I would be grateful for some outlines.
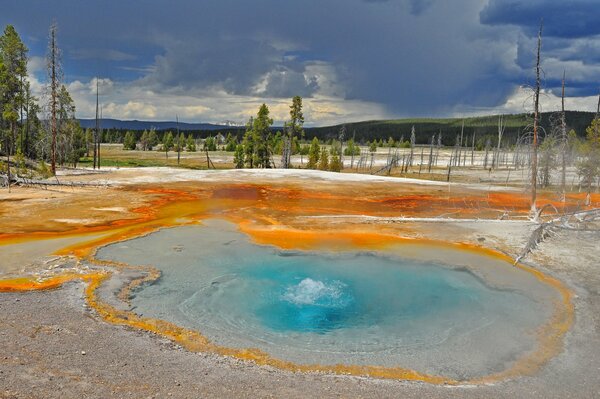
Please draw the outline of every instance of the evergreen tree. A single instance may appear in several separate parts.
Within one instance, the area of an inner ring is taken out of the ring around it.
[[[252,129],[254,134],[253,137],[255,141],[255,145],[256,166],[263,168],[271,168],[271,158],[272,150],[270,146],[271,126],[274,120],[269,117],[269,108],[263,103],[259,109],[257,116],[254,120]]]
[[[183,133],[179,133],[179,134],[177,137],[177,142],[175,143],[175,147],[176,151],[180,152],[183,151],[186,146],[186,139],[184,134]]]
[[[329,170],[329,160],[327,148],[323,146],[320,153],[319,160],[319,169],[322,170]]]
[[[191,133],[188,135],[187,142],[187,151],[190,152],[196,152],[196,144],[193,136]]]
[[[141,147],[143,151],[147,151],[149,148],[149,134],[147,130],[144,130],[140,139],[140,141]],[[124,140],[125,142],[127,138],[127,134]]]
[[[123,141],[123,149],[126,150],[135,150],[136,148],[136,142],[134,133],[131,131],[127,131]],[[144,144],[144,135],[142,135],[142,147]],[[144,133],[146,136],[146,140],[147,138],[147,133],[145,130]]]
[[[377,150],[377,140],[372,140],[374,141],[369,144],[369,150],[371,153],[375,153]]]
[[[226,141],[225,151],[229,152],[233,152],[236,151],[237,147],[237,138],[230,133],[227,134]]]
[[[203,147],[204,151],[217,151],[217,143],[216,138],[215,138],[211,136],[205,139]]]
[[[349,139],[351,140],[348,140],[346,148],[344,148],[344,155],[349,156],[356,155],[360,155],[360,148],[359,146],[355,144],[354,139]]]
[[[155,130],[153,128],[149,131],[148,138],[148,150],[152,150],[153,148],[159,144],[159,140]]]
[[[172,132],[169,131],[164,135],[163,140],[163,150],[165,153],[166,158],[168,159],[168,151],[172,149],[174,145],[174,140]]]
[[[315,137],[314,137],[311,143],[308,154],[309,157],[307,165],[307,168],[312,169],[316,169],[318,165],[320,155],[320,151],[319,140]]]
[[[281,145],[281,151],[276,151],[283,154],[282,164],[285,169],[291,166],[291,155],[297,152],[296,146],[298,145],[297,141],[298,137],[303,137],[304,133],[303,126],[304,122],[304,118],[302,110],[302,97],[296,95],[292,100],[292,104],[290,107],[290,120],[285,125],[285,139],[276,142],[277,145]],[[286,148],[283,148],[284,144]]]
[[[7,157],[7,170],[10,189],[10,155],[14,153],[15,149],[17,126],[19,118],[19,112],[25,101],[24,90],[24,80],[27,75],[27,59],[26,55],[28,50],[21,40],[18,34],[12,25],[7,25],[2,36],[0,38],[0,57],[1,61],[0,74],[1,112],[1,118],[9,126],[4,138],[3,149]]]
[[[236,146],[234,153],[234,162],[235,168],[239,169],[244,167],[244,156],[245,158],[244,150],[244,146],[240,144]]]

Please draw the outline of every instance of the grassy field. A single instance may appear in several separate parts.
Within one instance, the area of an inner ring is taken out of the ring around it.
[[[112,167],[158,167],[163,166],[178,167],[192,169],[207,169],[207,162],[206,153],[201,151],[195,152],[182,152],[178,164],[177,157],[177,152],[169,151],[167,157],[163,151],[124,150],[122,144],[102,144],[101,149],[101,166]],[[209,156],[216,169],[224,169],[233,167],[233,154],[220,151],[215,152],[209,152]],[[80,165],[86,167],[92,167],[94,158],[86,157],[80,161]]]

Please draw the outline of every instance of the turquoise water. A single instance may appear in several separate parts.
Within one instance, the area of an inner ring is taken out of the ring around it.
[[[340,363],[400,366],[458,377],[478,375],[501,369],[535,344],[534,330],[549,316],[549,308],[543,303],[546,293],[524,272],[513,288],[505,280],[501,288],[495,288],[463,267],[452,267],[439,261],[402,257],[397,254],[353,252],[341,254],[279,251],[271,247],[254,245],[227,224],[217,223],[210,228],[190,227],[167,229],[145,237],[106,247],[99,252],[98,257],[134,264],[150,264],[162,270],[162,277],[156,282],[137,291],[132,301],[135,313],[165,319],[201,332],[217,344],[238,348],[252,347],[264,350],[276,357],[301,363],[335,364]],[[470,256],[485,267],[499,267],[498,261]],[[501,278],[520,272],[502,263],[507,272]]]
[[[249,260],[243,264],[230,264],[228,270],[232,275],[223,288],[218,281],[202,291],[188,304],[187,309],[208,306],[223,308],[235,303],[239,313],[262,323],[265,328],[281,331],[326,333],[334,329],[367,327],[371,325],[396,325],[400,327],[405,323],[416,322],[425,316],[430,317],[459,309],[463,312],[479,312],[483,310],[480,300],[488,295],[500,297],[507,295],[500,292],[489,292],[471,273],[443,268],[418,262],[404,263],[400,268],[396,259],[364,254],[347,254],[335,256],[307,254],[282,255],[268,250],[259,260]]]

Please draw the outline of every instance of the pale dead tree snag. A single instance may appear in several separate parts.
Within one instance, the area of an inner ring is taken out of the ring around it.
[[[433,158],[433,151],[435,140],[435,134],[433,134],[431,140],[430,147],[430,151],[428,159],[428,173],[431,173]]]
[[[566,201],[566,161],[568,146],[568,142],[566,125],[565,106],[565,76],[567,72],[563,71],[562,87],[561,98],[561,119],[560,121],[561,139],[561,201],[564,202]]]
[[[475,165],[474,164],[474,159],[475,141],[476,134],[474,131],[472,138],[471,156],[471,166]]]
[[[176,113],[176,120],[177,140],[177,163],[178,167],[180,165],[180,161],[182,142],[180,134],[178,119],[178,115]]]
[[[491,141],[489,137],[487,139],[486,137],[485,148],[485,155],[483,163],[483,168],[486,169],[487,169],[488,162],[488,158],[489,152],[491,145]]]
[[[534,95],[534,111],[532,151],[531,174],[531,216],[535,218],[537,213],[536,211],[537,187],[537,163],[538,141],[539,117],[539,105],[540,87],[541,83],[540,78],[540,61],[542,38],[543,20],[540,24],[538,35],[536,65],[536,83]]]
[[[61,70],[60,65],[60,55],[56,39],[57,25],[55,22],[50,26],[49,39],[49,45],[47,63],[49,79],[50,103],[51,134],[52,138],[51,145],[51,171],[54,176],[56,173],[56,152],[57,130],[58,93],[60,85]]]
[[[408,172],[408,167],[409,165],[412,169],[413,163],[414,150],[416,143],[416,134],[414,125],[413,125],[411,130],[410,143],[410,155],[407,167],[406,168]]]
[[[103,132],[103,128],[101,126],[103,116],[102,115],[103,108],[101,106],[100,108],[100,116],[98,120],[98,129],[97,152],[97,168],[100,169],[101,153],[100,148],[101,150],[101,145]]]
[[[496,151],[493,157],[492,163],[492,167],[495,168],[499,168],[500,164],[500,153],[502,138],[506,127],[506,123],[504,121],[503,115],[499,115],[498,124],[498,139]]]
[[[93,169],[96,169],[97,165],[99,167],[98,154],[99,120],[99,80],[96,76],[96,98],[95,121],[95,125],[93,149]]]
[[[463,141],[464,129],[464,120],[463,118],[461,129],[460,138],[459,143],[457,139],[457,143],[458,147],[457,161],[455,164],[456,166],[460,166],[460,162],[461,158]]]

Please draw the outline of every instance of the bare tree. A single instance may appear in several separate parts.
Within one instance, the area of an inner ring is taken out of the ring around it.
[[[54,21],[50,27],[49,36],[49,46],[47,60],[47,64],[49,79],[49,101],[51,125],[51,133],[52,137],[51,146],[51,171],[54,176],[56,173],[56,153],[57,131],[58,92],[60,85],[61,76],[60,51],[58,48],[56,39],[57,25]]]
[[[488,158],[489,152],[491,145],[491,141],[489,137],[486,138],[485,147],[485,155],[483,164],[483,168],[486,169],[487,169],[488,162]]]
[[[433,151],[435,140],[435,134],[433,134],[431,139],[430,146],[430,151],[428,159],[428,173],[431,173],[432,164],[433,160]]]
[[[534,95],[534,120],[533,131],[532,152],[531,175],[531,214],[534,218],[537,213],[536,203],[537,195],[537,166],[538,139],[539,117],[539,99],[541,82],[540,81],[540,58],[542,39],[543,20],[540,24],[538,35],[537,53],[536,62],[536,83]]]
[[[475,137],[476,135],[474,131],[472,138],[471,158],[471,166],[475,165],[474,164],[474,157],[475,141]]]
[[[177,165],[181,164],[180,163],[180,158],[182,146],[182,139],[180,133],[178,121],[178,116],[176,113],[176,120],[177,140]],[[218,140],[218,139],[219,138],[215,139]]]
[[[565,77],[566,73],[564,70],[563,75],[562,83],[561,106],[560,134],[561,140],[561,201],[565,203],[566,197],[566,161],[568,146],[568,142],[566,125],[565,106]]]
[[[95,121],[95,130],[93,136],[94,140],[93,145],[94,149],[93,150],[93,169],[99,168],[99,144],[98,146],[99,140],[99,84],[99,80],[96,76],[96,98]]]
[[[495,152],[493,156],[492,165],[493,168],[499,168],[500,159],[500,151],[502,139],[505,129],[506,125],[504,121],[503,115],[499,115],[498,124],[498,138],[497,147]]]
[[[460,162],[462,150],[463,141],[464,127],[464,119],[463,119],[461,128],[460,139],[459,144],[458,142],[459,147],[458,151],[457,158],[456,166],[460,166]]]
[[[415,128],[413,124],[411,131],[410,142],[410,157],[408,163],[407,170],[408,172],[408,167],[409,165],[412,169],[413,162],[414,150],[416,142],[416,137]]]

